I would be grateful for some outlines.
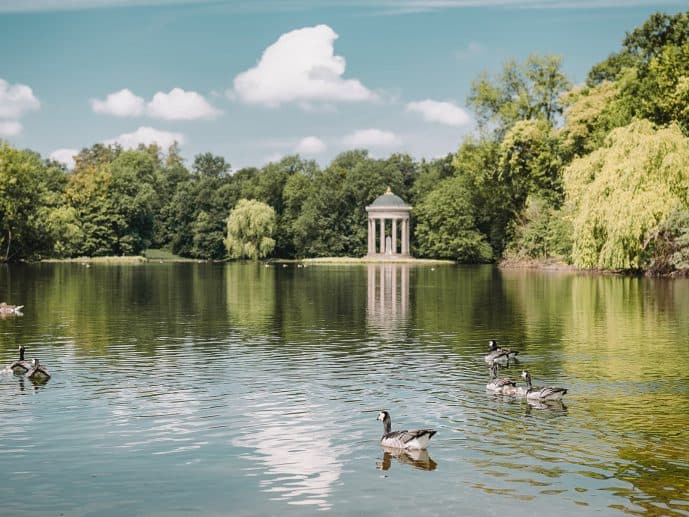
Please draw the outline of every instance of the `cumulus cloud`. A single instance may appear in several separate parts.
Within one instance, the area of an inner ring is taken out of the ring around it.
[[[150,145],[155,143],[162,148],[166,149],[175,142],[182,144],[186,141],[185,136],[181,133],[164,131],[145,126],[141,126],[134,132],[122,134],[115,138],[105,141],[106,144],[118,144],[127,149],[136,148],[139,144]]]
[[[359,80],[342,78],[347,64],[344,57],[334,55],[334,42],[338,36],[327,24],[299,29],[283,34],[276,42],[266,48],[256,66],[237,75],[234,80],[234,90],[227,91],[229,98],[236,97],[246,103],[261,104],[274,107],[284,103],[294,102],[304,105],[314,102],[367,101],[375,99],[376,95],[368,89]]]
[[[296,146],[295,151],[300,154],[310,155],[319,154],[325,151],[327,147],[325,143],[320,139],[314,136],[309,136],[301,139]]]
[[[407,111],[420,113],[425,121],[435,122],[451,126],[462,126],[470,123],[471,119],[465,110],[451,102],[444,102],[427,99],[426,100],[411,102],[406,105]]]
[[[358,130],[344,137],[343,142],[347,147],[358,148],[363,148],[376,147],[380,148],[387,147],[395,147],[401,143],[400,139],[392,132],[382,130],[374,128],[370,128],[368,129]]]
[[[157,92],[147,104],[144,99],[126,88],[110,94],[104,100],[94,99],[90,101],[94,112],[107,114],[119,117],[131,117],[140,116],[145,114],[155,119],[175,120],[213,119],[222,112],[209,104],[203,96],[193,91],[186,91],[180,88],[173,88],[169,93]]]
[[[3,79],[0,79],[0,118],[9,119],[16,119],[21,118],[26,111],[32,110],[36,110],[40,108],[40,102],[34,95],[32,90],[29,86],[22,84],[16,84],[12,85]]]
[[[207,102],[203,96],[193,91],[186,91],[180,88],[174,88],[168,93],[159,92],[155,94],[153,98],[147,105],[147,112],[151,117],[168,120],[212,119],[218,116],[221,112]]]
[[[126,88],[119,91],[109,94],[105,100],[93,99],[90,100],[92,110],[97,113],[107,114],[119,117],[133,117],[142,115],[144,112],[144,99],[136,95]]]
[[[50,159],[54,160],[65,165],[69,169],[74,169],[75,165],[75,161],[74,157],[80,152],[76,149],[62,148],[56,150],[50,154]]]
[[[6,121],[0,120],[0,137],[7,137],[16,136],[21,133],[23,128],[21,123],[17,121],[12,120]]]

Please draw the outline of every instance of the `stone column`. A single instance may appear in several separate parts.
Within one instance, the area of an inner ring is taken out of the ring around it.
[[[393,217],[392,222],[392,237],[391,241],[392,249],[392,254],[395,255],[397,254],[397,219]]]
[[[372,221],[370,217],[367,219],[368,223],[368,236],[367,253],[369,256],[373,253],[372,246]]]
[[[380,233],[381,231],[380,240],[380,254],[384,254],[385,252],[385,219],[381,217],[380,220]]]
[[[405,248],[406,250],[405,252],[408,256],[410,253],[410,219],[407,217],[405,220]]]
[[[375,219],[371,217],[370,222],[370,250],[371,254],[375,254],[376,248],[375,244],[376,234]]]
[[[401,254],[406,256],[407,252],[406,239],[407,230],[406,219],[402,219],[401,222]]]

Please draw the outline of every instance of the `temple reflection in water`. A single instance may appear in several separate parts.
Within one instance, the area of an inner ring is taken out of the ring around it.
[[[410,268],[409,264],[387,263],[368,264],[367,315],[367,321],[370,326],[383,330],[391,330],[401,327],[408,320],[409,306],[409,276]]]

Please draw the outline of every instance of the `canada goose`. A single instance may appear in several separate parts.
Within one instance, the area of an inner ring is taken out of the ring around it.
[[[403,449],[426,449],[431,438],[436,434],[435,430],[428,429],[395,431],[391,431],[391,419],[390,414],[384,410],[378,414],[377,420],[382,421],[384,426],[384,433],[381,438],[380,442],[382,446]]]
[[[498,341],[490,339],[488,343],[489,349],[489,354],[486,355],[484,359],[488,364],[492,364],[494,361],[505,360],[509,361],[510,359],[514,359],[519,352],[515,350],[507,349],[498,347],[497,342]]]
[[[51,377],[48,371],[43,366],[39,364],[39,360],[35,357],[32,362],[32,367],[27,373],[26,377],[33,381],[39,382],[43,382],[47,381]]]
[[[1,301],[0,306],[0,314],[14,314],[21,315],[21,309],[25,306],[21,305],[11,305]]]
[[[25,346],[20,346],[18,350],[19,352],[19,359],[16,361],[10,364],[9,369],[11,369],[14,373],[19,374],[23,374],[30,370],[31,366],[30,362],[25,360],[24,356],[25,352]]]
[[[536,387],[532,386],[532,381],[530,373],[528,371],[524,370],[520,376],[526,381],[527,385],[526,391],[521,387],[519,394],[526,397],[527,400],[548,401],[560,401],[567,392],[568,389],[556,387]]]
[[[499,363],[493,362],[490,368],[491,380],[486,386],[486,390],[498,394],[514,396],[518,393],[516,382],[509,378],[498,378]]]

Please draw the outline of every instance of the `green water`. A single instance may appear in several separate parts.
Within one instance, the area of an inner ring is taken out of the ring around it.
[[[53,377],[43,386],[6,371],[0,373],[0,515],[302,515],[307,513],[409,515],[536,515],[689,515],[689,281],[590,276],[581,274],[501,271],[491,267],[331,266],[289,267],[242,264],[219,265],[187,263],[127,266],[63,264],[20,265],[0,267],[0,301],[25,305],[24,315],[0,318],[0,361],[9,365],[21,343],[48,367]],[[521,351],[519,363],[502,372],[516,378],[527,367],[537,384],[568,387],[564,406],[541,408],[487,394],[486,342],[491,338]],[[380,448],[381,423],[375,420],[381,407],[391,411],[394,429],[431,427],[437,430],[427,454],[402,454]]]

